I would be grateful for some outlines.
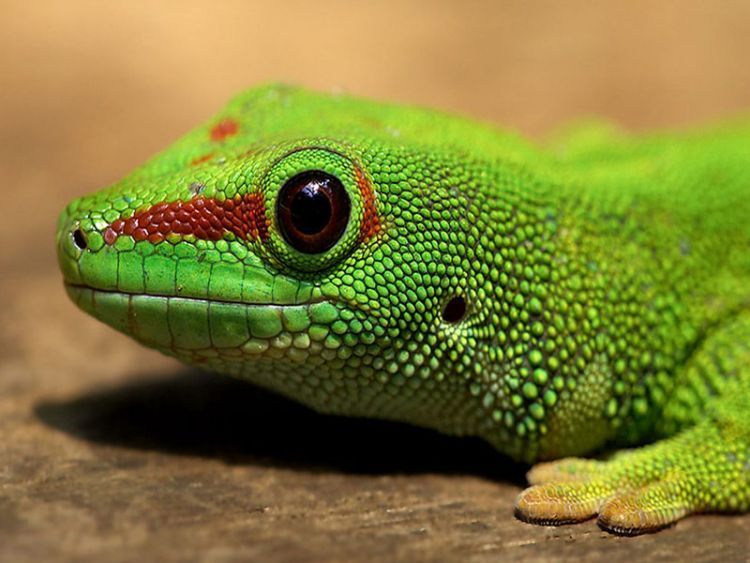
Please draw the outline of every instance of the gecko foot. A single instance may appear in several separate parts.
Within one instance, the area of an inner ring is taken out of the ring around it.
[[[703,424],[669,439],[635,450],[623,451],[604,461],[570,458],[535,465],[527,475],[530,486],[520,494],[515,503],[515,516],[525,522],[543,525],[558,525],[576,523],[595,518],[599,526],[607,531],[622,535],[635,535],[657,531],[672,525],[685,516],[698,512],[712,511],[727,512],[747,510],[750,505],[750,447],[744,438],[710,424]]]

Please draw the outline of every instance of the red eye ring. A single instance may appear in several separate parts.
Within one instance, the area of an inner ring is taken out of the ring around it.
[[[322,171],[312,170],[295,175],[283,185],[278,195],[276,209],[278,223],[282,236],[292,247],[301,252],[309,254],[319,254],[331,248],[339,241],[345,230],[349,220],[351,211],[351,203],[345,188],[338,178]]]

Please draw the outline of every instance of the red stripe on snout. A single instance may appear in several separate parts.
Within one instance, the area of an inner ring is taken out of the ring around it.
[[[107,244],[113,244],[118,237],[124,235],[131,236],[137,241],[148,240],[153,243],[161,242],[170,234],[191,235],[199,239],[219,241],[225,234],[232,233],[240,239],[253,239],[268,240],[268,226],[263,195],[258,192],[223,200],[201,197],[196,197],[189,201],[182,201],[158,203],[128,218],[118,219],[105,229],[104,238]]]

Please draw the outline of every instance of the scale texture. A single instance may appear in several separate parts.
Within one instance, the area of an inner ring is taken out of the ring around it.
[[[146,345],[194,365],[246,379],[325,412],[401,420],[453,434],[479,436],[518,461],[541,462],[528,473],[532,485],[516,501],[516,514],[525,521],[547,524],[571,523],[597,516],[602,527],[625,535],[654,531],[694,512],[750,510],[750,123],[746,120],[694,131],[633,137],[606,124],[594,123],[568,128],[538,146],[503,130],[434,111],[385,104],[273,85],[241,93],[218,115],[112,187],[72,202],[60,217],[57,241],[59,261],[70,297],[85,311]],[[566,457],[643,445],[595,461]]]

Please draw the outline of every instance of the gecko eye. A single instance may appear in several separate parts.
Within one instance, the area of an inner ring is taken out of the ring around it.
[[[341,237],[349,220],[351,208],[350,200],[343,185],[339,179],[321,171],[307,171],[299,174],[288,180],[280,190],[277,202],[277,219],[282,236],[290,245],[301,252],[312,254],[322,253],[336,244]]]

